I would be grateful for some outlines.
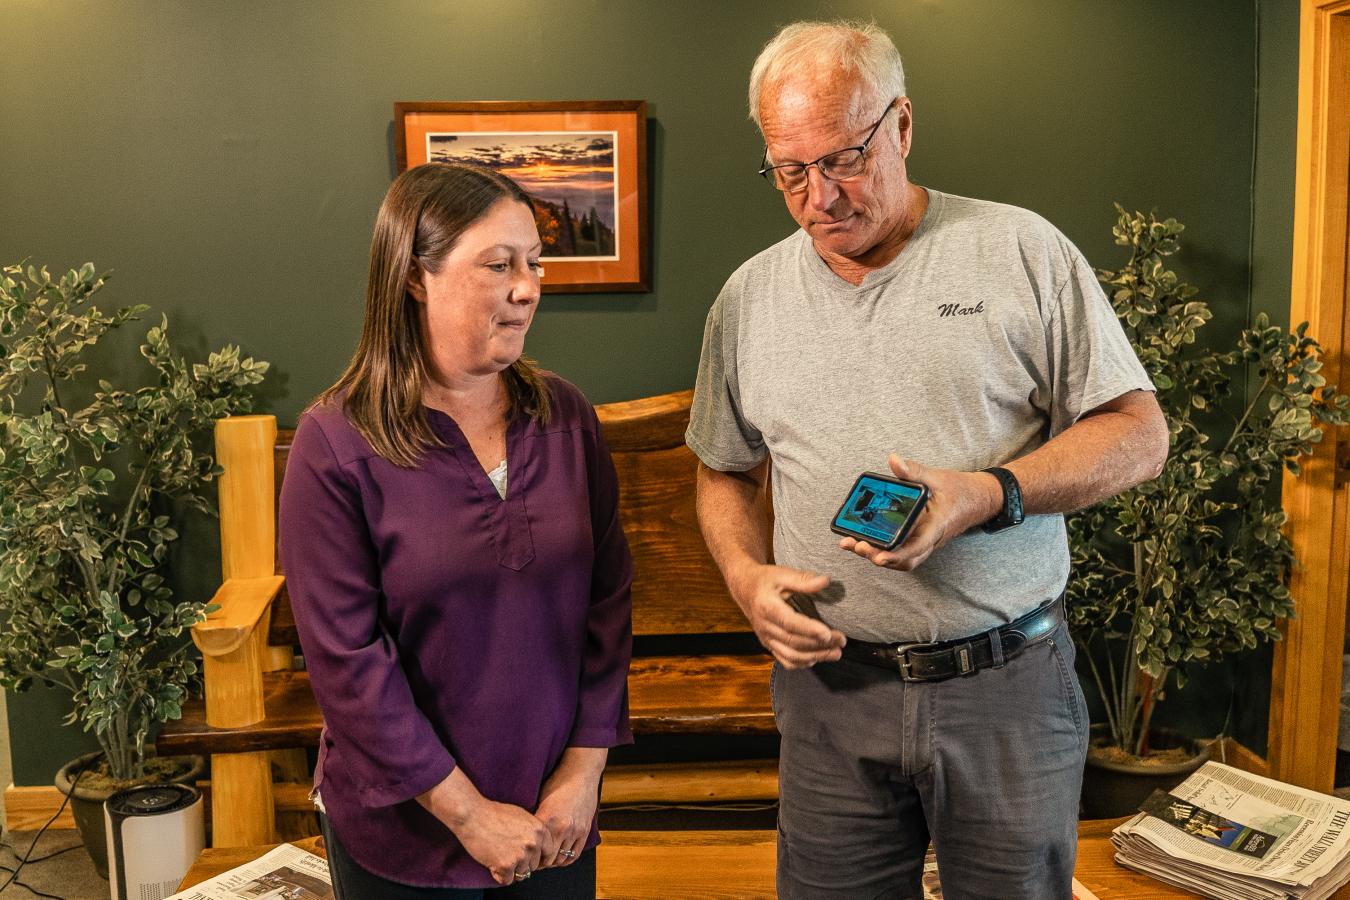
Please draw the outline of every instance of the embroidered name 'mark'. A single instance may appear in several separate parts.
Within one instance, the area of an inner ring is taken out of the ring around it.
[[[939,313],[939,317],[964,316],[983,313],[985,309],[983,301],[979,301],[975,306],[965,306],[955,303],[940,304],[938,308]]]

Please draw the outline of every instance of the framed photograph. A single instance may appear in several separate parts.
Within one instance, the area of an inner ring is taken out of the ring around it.
[[[649,292],[650,254],[647,217],[646,101],[590,101],[556,102],[468,101],[464,102],[400,102],[395,104],[395,131],[399,171],[431,161],[464,161],[490,168],[512,177],[534,198],[543,251],[544,293]]]

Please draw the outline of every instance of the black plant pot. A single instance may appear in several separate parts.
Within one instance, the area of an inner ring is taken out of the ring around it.
[[[1209,759],[1211,742],[1186,738],[1167,730],[1154,730],[1150,744],[1156,749],[1170,749],[1184,746],[1190,749],[1192,755],[1184,761],[1164,765],[1096,758],[1090,749],[1085,768],[1081,798],[1082,817],[1089,819],[1108,819],[1133,815],[1148,796],[1156,789],[1169,790],[1179,784]],[[1107,725],[1092,725],[1093,739],[1106,733]]]
[[[56,775],[55,786],[70,799],[70,805],[78,832],[98,874],[106,880],[108,876],[107,844],[103,807],[104,801],[115,792],[136,785],[122,784],[108,789],[90,789],[83,784],[73,785],[77,777],[86,767],[96,765],[101,753],[97,751],[80,756],[67,763]],[[188,757],[191,763],[187,771],[173,779],[173,783],[193,785],[203,772],[205,765],[203,756]]]

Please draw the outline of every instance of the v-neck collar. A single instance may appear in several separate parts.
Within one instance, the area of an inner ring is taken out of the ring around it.
[[[506,460],[512,483],[505,498],[501,496],[478,460],[457,422],[448,413],[427,407],[429,422],[443,439],[485,511],[484,523],[499,564],[514,571],[520,571],[534,559],[535,553],[525,495],[530,473],[522,454],[528,442],[521,437],[530,419],[524,416],[517,417],[508,424],[506,435]]]
[[[424,406],[433,429],[439,433],[453,452],[467,478],[474,486],[478,493],[486,499],[502,502],[507,501],[498,492],[486,469],[482,466],[459,425],[450,414],[432,407]],[[505,438],[505,458],[508,472],[521,472],[517,449],[519,435],[527,419],[521,415],[508,422]]]

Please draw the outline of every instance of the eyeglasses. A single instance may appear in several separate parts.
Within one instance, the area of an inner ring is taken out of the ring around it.
[[[893,99],[871,129],[861,145],[838,150],[807,163],[786,163],[779,165],[768,165],[767,147],[758,173],[780,191],[794,193],[806,189],[808,182],[807,169],[812,166],[817,167],[825,178],[835,181],[842,181],[857,177],[865,168],[867,150],[880,126],[888,114],[896,105],[897,98]]]

